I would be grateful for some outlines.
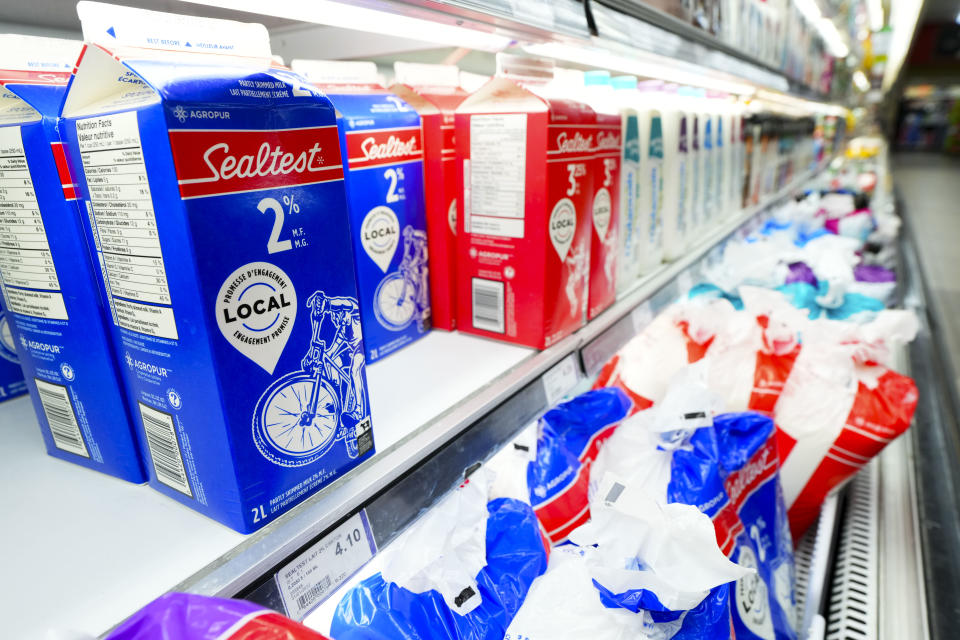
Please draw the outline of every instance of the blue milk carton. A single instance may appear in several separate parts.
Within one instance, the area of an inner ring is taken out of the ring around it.
[[[347,168],[346,181],[367,357],[373,362],[411,343],[425,334],[431,324],[423,169],[423,149],[420,117],[415,109],[380,85],[374,63],[292,60],[292,68],[323,89],[337,108],[343,163]]]
[[[129,416],[126,398],[100,298],[95,287],[93,267],[57,127],[60,105],[82,46],[80,42],[2,34],[0,42],[5,70],[0,73],[0,209],[0,274],[11,334],[15,341],[46,447],[52,456],[134,482],[146,481],[137,438]]]
[[[87,216],[90,246],[99,264],[100,287],[110,309],[113,338],[123,361],[130,401],[148,453],[151,486],[182,503],[245,533],[259,528],[369,456],[373,448],[359,310],[335,110],[323,95],[290,71],[272,68],[267,31],[260,25],[173,15],[80,1],[78,8],[87,42],[64,103],[62,133]]]
[[[19,362],[14,339],[8,314],[4,310],[2,295],[0,295],[0,403],[27,393],[27,388]],[[0,240],[0,247],[3,247],[3,240]]]

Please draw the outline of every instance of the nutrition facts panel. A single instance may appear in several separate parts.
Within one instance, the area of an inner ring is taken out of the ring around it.
[[[100,263],[109,290],[114,320],[119,326],[144,334],[177,340],[177,333],[152,200],[144,163],[136,112],[127,112],[113,115],[77,120],[77,132],[82,162],[90,197]]]
[[[67,320],[67,316],[43,221],[25,156],[20,126],[0,127],[0,268],[9,308],[15,312],[42,318]]]
[[[466,169],[465,182],[469,187],[469,198],[465,198],[468,209],[466,227],[469,232],[507,237],[522,238],[524,234],[526,145],[527,114],[494,114],[490,115],[473,115],[470,119],[470,159]]]

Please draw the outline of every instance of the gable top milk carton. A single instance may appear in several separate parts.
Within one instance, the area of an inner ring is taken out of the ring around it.
[[[0,294],[0,403],[27,393],[27,388],[20,365],[9,317],[4,310],[4,303]]]
[[[581,327],[586,311],[596,130],[595,112],[583,103],[549,94],[553,64],[545,60],[498,54],[498,75],[461,104],[455,117],[461,197],[458,201],[462,232],[458,239],[458,330],[543,349]]]
[[[591,210],[593,231],[591,235],[589,288],[588,295],[588,319],[592,319],[614,302],[617,290],[617,256],[619,245],[619,227],[621,184],[621,158],[623,142],[623,130],[622,115],[608,71],[589,71],[584,73],[585,99],[596,114],[597,124],[595,140],[594,192]]]
[[[389,89],[416,110],[420,116],[423,141],[425,198],[428,246],[430,251],[430,296],[433,327],[448,330],[455,330],[457,305],[455,272],[456,266],[457,215],[456,150],[454,132],[454,111],[468,95],[459,85],[459,71],[456,66],[394,62],[396,81]]]
[[[292,60],[291,67],[325,92],[337,110],[355,255],[365,345],[368,361],[373,362],[417,340],[429,330],[431,318],[426,220],[424,197],[423,137],[420,117],[415,109],[379,84],[376,66],[373,62]]]
[[[101,299],[94,285],[93,269],[73,186],[57,129],[60,105],[82,46],[81,42],[14,35],[0,35],[4,70],[0,72],[0,281],[6,302],[10,336],[14,338],[48,453],[53,456],[133,482],[146,481],[138,442],[132,423]]]
[[[261,25],[194,18],[81,1],[78,9],[87,41],[63,106],[61,127],[72,174],[76,179],[100,280],[135,419],[147,449],[151,485],[163,493],[244,533],[257,529],[373,453],[358,302],[334,107],[320,92],[289,71],[272,69],[267,32]]]

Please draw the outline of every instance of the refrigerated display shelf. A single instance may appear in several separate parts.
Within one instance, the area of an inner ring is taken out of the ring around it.
[[[691,284],[700,267],[718,258],[725,239],[749,231],[759,212],[787,197],[814,175],[807,171],[782,191],[720,223],[681,259],[664,265],[642,279],[613,306],[576,333],[545,350],[538,351],[461,334],[436,331],[405,350],[369,367],[369,385],[378,455],[253,535],[242,536],[144,487],[131,485],[45,456],[30,402],[25,397],[0,406],[0,421],[9,436],[0,453],[0,482],[17,490],[0,492],[0,509],[7,525],[0,529],[0,547],[11,551],[0,600],[14,614],[6,629],[14,638],[43,638],[48,629],[73,629],[100,635],[154,597],[171,590],[223,596],[243,595],[285,610],[274,576],[291,558],[323,541],[325,534],[362,511],[377,548],[381,548],[462,479],[465,470],[488,457],[540,413],[572,389]]]

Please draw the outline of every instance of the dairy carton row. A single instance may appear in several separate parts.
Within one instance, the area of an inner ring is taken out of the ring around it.
[[[596,72],[555,71],[551,62],[500,54],[497,75],[472,95],[459,88],[457,68],[396,63],[396,84],[384,89],[371,62],[294,61],[292,71],[273,62],[267,32],[261,25],[200,19],[80,1],[85,43],[4,35],[0,75],[0,285],[0,400],[29,391],[50,455],[133,482],[141,482],[239,531],[254,531],[374,453],[365,366],[414,342],[434,325],[539,348],[555,343],[598,314],[663,260],[679,257],[720,219],[786,183],[799,164],[812,162],[808,135],[799,125],[751,116],[730,97]]]

